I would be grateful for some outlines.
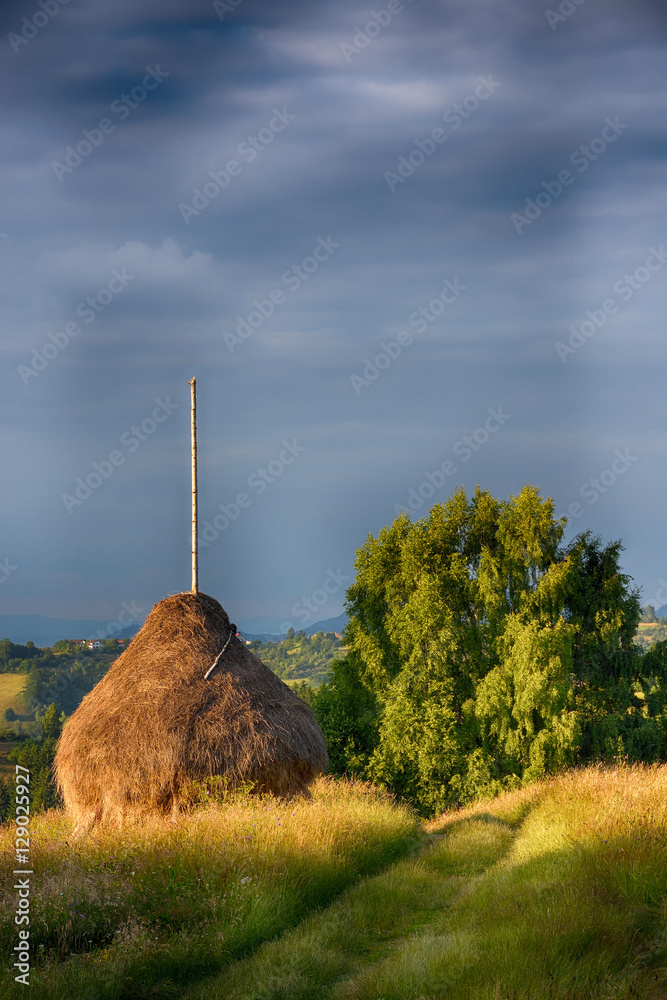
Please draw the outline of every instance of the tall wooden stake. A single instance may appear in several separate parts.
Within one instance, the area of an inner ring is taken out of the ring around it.
[[[197,452],[196,429],[196,379],[194,376],[189,383],[191,387],[191,463],[192,485],[192,593],[196,595],[198,591],[198,517],[197,494]]]

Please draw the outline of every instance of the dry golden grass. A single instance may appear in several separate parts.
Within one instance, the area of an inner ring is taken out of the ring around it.
[[[30,992],[35,999],[118,1000],[178,997],[189,1000],[549,1000],[667,1000],[667,766],[580,770],[444,815],[429,823],[427,835],[414,816],[367,785],[317,780],[312,801],[239,796],[196,812],[177,826],[158,819],[116,832],[99,830],[86,840],[68,844],[72,823],[59,812],[36,819],[32,862],[36,872],[33,923],[38,956]],[[11,889],[2,900],[1,945],[8,955],[15,935]],[[9,849],[2,858],[4,885],[12,885]],[[12,998],[22,995],[8,977],[0,992]],[[3,846],[11,847],[10,832],[5,829]]]
[[[611,770],[582,770],[449,813],[428,824],[432,844],[415,859],[399,862],[388,871],[351,889],[327,909],[231,968],[215,980],[192,986],[186,1000],[424,1000],[666,1000],[667,996],[667,766]]]
[[[35,958],[30,990],[32,998],[76,998],[96,995],[101,1000],[131,996],[168,996],[197,978],[214,973],[301,920],[314,908],[324,906],[362,875],[375,872],[404,854],[422,835],[418,818],[369,785],[316,780],[311,799],[280,800],[270,796],[232,796],[182,817],[177,825],[159,817],[118,831],[98,829],[88,837],[71,841],[73,822],[60,810],[38,816],[31,828],[31,863],[34,871],[30,929]],[[4,955],[9,955],[15,942],[12,837],[11,827],[0,828],[2,895],[0,899],[0,940]],[[21,996],[9,977],[0,983],[1,996]]]

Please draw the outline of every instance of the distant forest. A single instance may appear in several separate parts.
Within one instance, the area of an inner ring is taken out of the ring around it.
[[[259,639],[250,643],[250,649],[284,681],[306,681],[317,686],[327,679],[332,662],[341,656],[341,644],[335,633],[327,633],[319,632],[309,637],[302,631],[296,633],[291,627],[284,641],[262,643]]]
[[[82,650],[73,643],[63,640],[51,647],[40,648],[29,642],[24,645],[14,643],[4,638],[0,643],[0,673],[20,673],[28,675],[25,698],[30,711],[42,717],[50,704],[55,704],[58,711],[70,716],[83,698],[107,672],[110,665],[122,649],[115,640],[106,640],[101,651]]]

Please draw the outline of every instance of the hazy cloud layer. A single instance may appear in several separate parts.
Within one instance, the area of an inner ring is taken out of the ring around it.
[[[354,550],[410,503],[449,458],[457,469],[414,513],[418,516],[460,484],[506,496],[531,481],[555,499],[559,514],[581,505],[569,532],[588,529],[625,542],[624,564],[651,601],[667,571],[664,537],[665,425],[664,92],[666,8],[659,2],[552,4],[410,0],[366,8],[351,3],[223,4],[178,0],[136,3],[5,3],[0,20],[5,45],[1,233],[3,455],[1,557],[17,567],[0,586],[5,612],[112,618],[124,599],[150,603],[189,586],[189,377],[197,374],[200,400],[201,509],[211,539],[201,552],[201,587],[221,600],[236,620],[265,615],[295,622],[293,607],[339,571],[352,579]],[[344,588],[337,589],[316,617],[338,614]]]

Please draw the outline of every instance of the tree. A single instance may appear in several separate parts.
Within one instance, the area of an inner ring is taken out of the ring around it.
[[[52,649],[54,653],[71,653],[76,651],[76,647],[73,642],[66,639],[60,639],[53,645]]]
[[[332,662],[329,680],[321,684],[316,693],[313,707],[318,721],[325,736],[330,762],[330,771],[335,774],[365,776],[369,760],[378,742],[378,722],[379,708],[376,696],[366,687],[359,682],[360,665],[354,654],[348,654],[345,658]]]
[[[35,812],[52,808],[58,804],[57,796],[51,778],[51,766],[45,764],[39,768],[36,774],[34,782],[31,789],[31,801],[32,807]]]
[[[11,722],[16,720],[17,716],[14,709],[11,706],[5,709],[4,716],[5,720]]]
[[[11,810],[12,802],[10,789],[4,779],[0,775],[0,823],[3,823],[7,821],[11,818]]]
[[[25,698],[30,708],[36,708],[39,703],[40,688],[43,680],[43,671],[34,664],[29,670],[29,676],[25,691]]]
[[[478,487],[470,499],[462,489],[415,524],[403,514],[358,550],[355,581],[346,594],[348,657],[334,666],[331,680],[316,698],[316,710],[330,747],[333,770],[362,772],[408,798],[426,814],[482,794],[530,781],[580,760],[608,755],[610,746],[633,745],[636,759],[646,759],[646,746],[655,747],[662,723],[639,710],[640,657],[633,640],[641,610],[637,593],[619,567],[621,542],[603,544],[587,532],[562,548],[565,518],[556,519],[552,499],[543,499],[535,487],[526,485],[519,495],[502,502]]]
[[[44,734],[46,738],[58,739],[61,731],[61,725],[56,704],[52,702],[47,709],[43,720]]]
[[[293,640],[295,636],[295,630],[293,626],[290,626],[287,632],[286,637],[287,640]]]

